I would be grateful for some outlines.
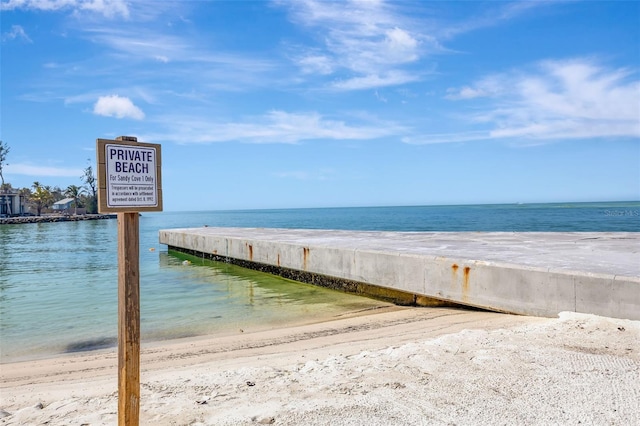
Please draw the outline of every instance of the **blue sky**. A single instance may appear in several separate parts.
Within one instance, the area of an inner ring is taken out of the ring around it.
[[[1,137],[11,148],[4,176],[15,187],[31,186],[34,181],[64,187],[79,183],[83,168],[95,162],[95,139],[135,135],[139,141],[162,144],[164,205],[166,211],[186,210],[631,200],[640,200],[640,2],[562,2],[260,1],[1,0]]]

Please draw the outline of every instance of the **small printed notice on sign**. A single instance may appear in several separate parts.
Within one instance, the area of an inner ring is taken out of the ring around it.
[[[162,211],[160,173],[160,145],[154,144],[139,143],[132,141],[115,141],[98,139],[98,156],[99,206],[101,212],[148,211]]]

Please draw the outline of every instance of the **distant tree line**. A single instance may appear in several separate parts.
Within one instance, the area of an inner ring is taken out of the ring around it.
[[[79,177],[83,185],[70,185],[65,189],[55,186],[44,185],[36,180],[30,187],[18,188],[14,188],[11,183],[5,182],[3,175],[3,167],[9,164],[6,162],[10,147],[5,143],[0,140],[0,194],[18,194],[25,205],[25,211],[34,213],[39,216],[50,209],[54,203],[63,199],[68,198],[73,199],[72,207],[77,214],[77,208],[86,208],[86,213],[93,214],[97,213],[97,181],[91,165],[88,165],[83,171],[83,175]],[[5,197],[6,202],[8,203],[9,197]]]

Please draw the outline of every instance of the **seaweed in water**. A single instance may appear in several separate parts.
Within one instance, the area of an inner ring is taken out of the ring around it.
[[[71,343],[66,346],[65,353],[71,353],[96,350],[108,348],[113,347],[117,345],[117,338],[113,337],[105,337],[103,338],[92,339],[77,341]]]

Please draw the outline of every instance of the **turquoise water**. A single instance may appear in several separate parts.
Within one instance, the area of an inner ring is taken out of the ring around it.
[[[237,333],[241,329],[250,331],[368,308],[379,303],[372,300],[290,281],[226,264],[194,262],[184,266],[185,255],[167,254],[166,247],[158,244],[158,230],[179,227],[221,226],[416,231],[640,231],[640,202],[603,203],[467,206],[350,208],[205,212],[171,212],[144,214],[140,219],[141,324],[143,341],[160,340],[193,335]],[[0,360],[4,362],[114,346],[117,334],[117,224],[115,220],[10,225],[0,225]]]
[[[29,359],[69,352],[110,347],[117,343],[117,220],[91,221],[12,225],[0,226],[0,256],[3,260],[0,269],[0,337],[2,361]],[[158,229],[165,224],[164,215],[140,217],[140,279],[142,340],[148,341],[207,334],[228,334],[299,322],[303,319],[336,315],[348,311],[366,309],[380,303],[363,298],[295,282],[226,264],[209,262],[205,265],[196,259],[181,255],[169,255],[164,247],[158,244]],[[183,259],[193,259],[192,264],[184,265]]]
[[[327,208],[201,212],[163,213],[167,227],[197,227],[205,225],[212,226],[240,227],[303,228],[357,230],[412,231],[467,231],[508,232],[586,232],[640,232],[640,202],[634,202],[593,203],[513,204],[453,206],[374,207],[352,208]]]

